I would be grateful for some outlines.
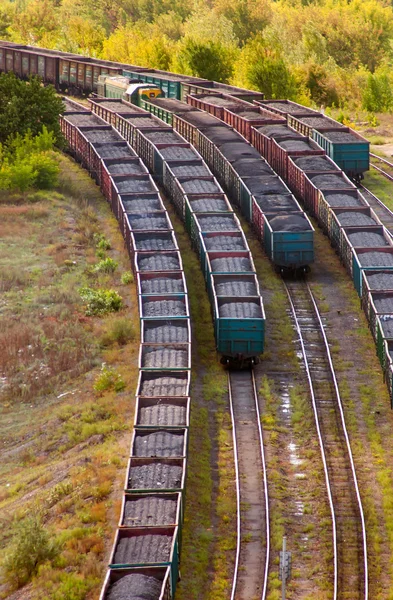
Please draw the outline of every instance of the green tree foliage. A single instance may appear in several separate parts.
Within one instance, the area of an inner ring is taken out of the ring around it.
[[[233,66],[228,60],[228,56],[225,47],[218,43],[211,41],[204,42],[188,38],[182,45],[177,57],[179,70],[190,75],[221,82],[228,83],[233,73]]]
[[[3,562],[3,569],[6,580],[16,588],[21,587],[30,581],[33,576],[37,573],[40,565],[55,558],[59,550],[56,544],[51,538],[39,517],[35,515],[18,522],[14,527],[13,542]]]
[[[373,74],[375,75],[370,74],[368,78],[367,84],[364,89],[362,101],[363,101],[363,107],[370,112],[376,112],[389,111],[393,106],[393,94],[391,82],[386,72]]]
[[[16,78],[12,73],[0,74],[0,143],[4,143],[9,137],[19,134],[24,136],[29,130],[34,137],[42,132],[42,126],[46,126],[49,132],[53,132],[56,142],[60,142],[62,138],[60,130],[58,115],[64,111],[63,104],[52,86],[43,87],[36,76],[27,83]]]

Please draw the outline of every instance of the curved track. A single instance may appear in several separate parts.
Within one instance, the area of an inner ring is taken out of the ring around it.
[[[233,436],[236,472],[237,504],[237,544],[235,565],[231,596],[231,600],[247,600],[259,598],[266,600],[270,547],[269,512],[268,490],[263,440],[255,378],[253,371],[233,371],[228,373],[229,396],[233,430]]]
[[[297,281],[285,284],[298,334],[309,384],[324,468],[332,519],[333,539],[333,576],[334,600],[368,600],[368,578],[367,541],[364,516],[348,434],[346,427],[342,404],[323,323],[310,287],[303,282]]]
[[[393,237],[393,211],[388,208],[376,195],[363,185],[360,183],[359,187],[362,191],[364,196],[379,218],[383,224],[386,228],[389,234]]]

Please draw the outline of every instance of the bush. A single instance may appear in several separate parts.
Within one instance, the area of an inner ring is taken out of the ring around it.
[[[95,240],[97,250],[99,250],[103,251],[111,249],[111,245],[109,241],[103,234],[95,234],[94,237],[94,242]]]
[[[130,341],[135,340],[136,336],[135,328],[129,318],[123,317],[112,321],[109,325],[107,330],[101,338],[101,345],[108,346],[114,343],[118,343],[120,345],[125,345]]]
[[[123,273],[121,277],[121,283],[125,285],[130,284],[134,282],[134,277],[132,272],[131,271],[127,271]]]
[[[93,272],[97,272],[112,273],[117,269],[118,263],[111,258],[109,257],[108,257],[103,259],[99,262],[93,267]]]
[[[102,315],[107,313],[119,311],[123,305],[123,301],[118,292],[112,289],[105,289],[79,288],[79,294],[86,305],[86,309],[85,311],[87,316]]]
[[[105,391],[113,389],[117,392],[122,391],[126,386],[126,385],[120,374],[118,374],[112,367],[107,367],[105,363],[102,364],[100,375],[96,379],[93,388],[97,393],[101,394]]]
[[[26,584],[38,571],[39,566],[45,562],[54,559],[59,552],[59,548],[55,542],[50,537],[38,516],[34,515],[25,519],[17,524],[14,531],[14,541],[8,554],[6,554],[3,564],[3,568],[6,580],[14,586],[18,588]]]

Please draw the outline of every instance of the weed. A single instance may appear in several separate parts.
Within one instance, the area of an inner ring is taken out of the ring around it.
[[[92,270],[94,272],[113,273],[116,269],[118,266],[118,262],[114,261],[112,258],[108,257],[103,259],[94,266]]]
[[[118,292],[112,289],[95,289],[86,287],[84,288],[80,288],[79,293],[86,305],[86,309],[85,311],[87,316],[102,315],[111,312],[118,312],[123,306],[123,301]]]
[[[107,367],[104,362],[101,369],[101,372],[96,379],[93,387],[95,391],[101,395],[105,391],[111,390],[112,389],[118,392],[122,391],[126,386],[125,382],[119,374],[112,367]]]
[[[96,247],[97,250],[104,251],[111,249],[111,245],[110,241],[106,238],[104,234],[100,233],[96,233],[93,237]]]
[[[133,324],[128,317],[118,317],[120,318],[110,320],[105,331],[100,338],[100,344],[104,347],[109,346],[116,343],[120,346],[126,345],[127,343],[136,339],[136,332]]]
[[[127,285],[133,283],[134,281],[134,277],[132,272],[130,271],[126,271],[122,274],[121,278],[121,282],[123,285]]]

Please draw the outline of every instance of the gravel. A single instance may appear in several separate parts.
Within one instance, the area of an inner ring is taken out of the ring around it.
[[[262,176],[249,177],[244,179],[243,182],[249,190],[253,196],[257,196],[261,195],[270,194],[278,195],[283,194],[288,194],[289,192],[288,188],[284,184],[277,176],[266,176],[262,175]]]
[[[179,377],[164,375],[151,375],[145,372],[142,372],[142,378],[140,391],[138,395],[150,397],[165,396],[169,397],[172,396],[186,396],[187,386],[187,378],[180,376]]]
[[[144,179],[140,179],[136,177],[130,177],[122,180],[115,180],[114,183],[119,193],[126,193],[149,192],[155,192],[156,190],[152,181],[149,176]]]
[[[110,586],[109,590],[105,596],[105,600],[160,600],[163,583],[162,581],[154,577],[144,575],[135,573],[133,574],[126,575]]]
[[[141,280],[140,288],[141,287],[140,292],[145,295],[148,294],[168,294],[183,293],[185,292],[184,287],[183,280],[175,277],[166,277],[158,276],[153,279],[145,279]]]
[[[211,172],[206,166],[202,164],[196,165],[191,165],[184,164],[186,165],[171,166],[171,169],[175,177],[188,176],[202,177],[206,177],[211,176]]]
[[[198,157],[194,149],[189,147],[183,147],[176,145],[160,149],[160,152],[163,157],[165,161],[178,160],[183,160],[185,161],[194,160]]]
[[[145,322],[144,327],[144,337],[143,341],[146,343],[186,343],[190,342],[188,334],[188,328],[185,323],[167,321],[165,322],[159,322],[159,324]],[[148,390],[148,383],[146,388]]]
[[[182,457],[184,454],[184,433],[174,433],[163,430],[152,432],[153,433],[137,433],[134,439],[134,442],[132,455],[136,457]]]
[[[193,212],[197,212],[201,213],[206,212],[229,212],[229,208],[227,203],[221,198],[208,198],[200,198],[196,200],[189,200]]]
[[[381,317],[380,320],[382,327],[383,332],[385,337],[391,339],[393,339],[393,318],[385,318]]]
[[[274,175],[273,169],[260,157],[258,158],[241,158],[233,162],[232,165],[233,168],[240,177],[248,177],[253,176],[257,173],[258,174]]]
[[[170,465],[159,462],[138,466],[131,466],[129,473],[129,478],[128,483],[129,489],[138,490],[147,490],[152,489],[156,490],[175,489],[179,489],[182,481],[183,470],[181,466]]]
[[[159,197],[155,198],[147,197],[138,197],[132,200],[121,197],[122,202],[126,213],[133,213],[140,212],[142,213],[159,211],[165,210]]]
[[[380,248],[388,245],[387,242],[382,234],[368,231],[350,233],[350,231],[347,231],[347,236],[353,247],[378,247]]]
[[[272,213],[284,211],[286,212],[291,211],[299,211],[299,206],[297,202],[292,194],[271,194],[269,195],[262,195],[256,198],[256,202],[263,212],[268,213]]]
[[[224,258],[218,258],[211,260],[211,264],[212,272],[219,273],[230,273],[255,272],[250,261],[248,258],[238,257],[226,257]]]
[[[180,269],[180,263],[179,259],[177,255],[159,254],[156,254],[147,256],[142,255],[138,256],[138,262],[139,270],[144,271],[151,271],[155,272],[168,271],[175,271]]]
[[[145,299],[142,300],[142,318],[153,317],[167,317],[186,316],[186,306],[184,301],[171,299],[160,300],[149,297],[149,300]]]
[[[166,400],[159,399],[156,405],[147,407],[141,407],[139,411],[138,420],[138,425],[153,426],[164,426],[168,427],[175,426],[185,427],[187,414],[186,407],[168,403]]]
[[[208,252],[213,251],[241,251],[248,250],[248,248],[245,244],[243,238],[240,236],[232,236],[219,235],[215,236],[205,237],[204,238],[205,245]]]
[[[130,225],[131,229],[136,230],[143,230],[147,231],[160,230],[168,230],[168,224],[167,220],[165,216],[154,216],[154,212],[152,216],[146,216],[141,214],[127,215],[127,218]]]
[[[163,143],[174,144],[179,143],[183,143],[183,141],[178,134],[172,131],[154,131],[152,132],[147,132],[144,134],[146,138],[150,140],[154,144]]]
[[[350,181],[346,181],[343,176],[334,173],[326,174],[313,175],[307,176],[318,189],[335,189],[356,189],[354,185]]]
[[[366,271],[366,276],[369,287],[372,290],[393,290],[393,273],[380,273],[372,274],[368,275]]]
[[[175,245],[173,239],[172,234],[169,233],[165,234],[155,234],[157,233],[147,234],[138,233],[134,235],[134,237],[137,251],[152,251],[175,250]]]
[[[293,157],[292,159],[295,164],[301,169],[306,172],[311,171],[329,171],[340,170],[335,164],[331,162],[324,156],[302,156],[300,157]]]
[[[310,224],[304,215],[291,214],[293,215],[279,215],[274,217],[269,221],[270,225],[274,231],[282,231],[293,232],[308,231],[312,230]]]
[[[332,207],[353,207],[364,206],[364,202],[357,196],[350,194],[340,193],[326,194],[325,192],[324,196],[328,204]]]
[[[387,252],[382,252],[372,251],[359,254],[357,254],[360,264],[364,267],[371,266],[380,267],[389,266],[393,266],[393,253]]]
[[[129,527],[160,526],[171,525],[176,524],[176,514],[177,504],[176,500],[169,498],[162,498],[150,495],[143,498],[139,498],[135,500],[126,500],[124,510],[124,515],[122,525]]]
[[[116,158],[119,159],[128,158],[131,156],[137,156],[129,147],[125,142],[117,142],[116,144],[106,143],[96,143],[92,145],[96,149],[97,153],[103,160]]]
[[[172,536],[160,534],[147,534],[129,537],[124,537],[120,539],[116,547],[113,560],[113,564],[141,564],[148,563],[169,562],[172,543]]]
[[[125,142],[121,136],[111,129],[95,129],[97,130],[83,131],[83,135],[92,143],[98,142],[100,143],[104,143]]]
[[[393,297],[384,297],[378,298],[374,297],[373,299],[374,305],[376,309],[376,312],[380,314],[393,314]]]
[[[186,194],[217,193],[224,193],[220,187],[216,182],[202,179],[196,179],[198,178],[190,180],[181,182],[181,186]]]
[[[146,174],[146,172],[142,165],[137,161],[133,162],[129,161],[122,162],[118,162],[106,165],[108,172],[113,175],[119,175],[117,174],[126,175],[142,175]]]
[[[257,287],[254,280],[247,281],[246,279],[240,277],[224,278],[220,276],[220,278],[214,278],[214,288],[217,296],[243,297],[252,296],[258,296]]]
[[[222,216],[218,216],[214,215],[208,216],[198,215],[196,218],[201,228],[202,232],[227,231],[225,232],[235,231],[239,231],[239,227],[231,214],[229,218]]]
[[[365,140],[360,139],[352,132],[329,131],[327,132],[323,132],[323,136],[332,142],[345,144],[346,143],[351,144],[355,144],[368,145],[369,143]]]
[[[234,318],[238,319],[253,318],[262,318],[262,313],[260,305],[256,303],[252,302],[232,302],[223,302],[219,308],[219,314],[220,318]]]
[[[308,141],[298,140],[283,140],[278,142],[278,145],[288,152],[307,151],[313,150],[312,146],[311,145]]]
[[[373,218],[366,214],[359,212],[353,211],[348,212],[344,212],[337,215],[337,219],[342,226],[365,226],[376,225],[378,224]]]

